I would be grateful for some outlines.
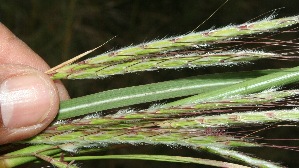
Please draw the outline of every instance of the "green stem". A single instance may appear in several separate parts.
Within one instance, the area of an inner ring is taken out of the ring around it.
[[[18,166],[35,160],[38,159],[32,154],[36,153],[39,153],[43,155],[53,155],[61,152],[61,149],[57,148],[53,148],[53,146],[51,145],[33,145],[10,153],[2,156],[0,156],[0,167],[7,168]]]
[[[272,88],[279,87],[289,84],[295,83],[299,81],[299,66],[297,67],[287,69],[274,73],[248,80],[229,86],[225,87],[209,92],[189,97],[184,99],[169,103],[163,106],[164,107],[180,106],[182,105],[191,104],[208,101],[214,100],[235,95],[240,95],[249,94],[261,91]]]
[[[142,103],[154,101],[183,96],[192,95],[209,91],[214,90],[217,88],[226,86],[241,82],[248,79],[279,71],[280,70],[264,70],[262,71],[242,72],[232,73],[228,73],[205,75],[175,80],[171,81],[152,84],[138,86],[119,89],[107,91],[82,97],[70,99],[71,100],[62,101],[60,105],[60,110],[57,119],[65,119],[74,117],[99,111],[105,110],[137,104]]]
[[[206,150],[211,153],[219,155],[226,158],[229,158],[243,162],[250,165],[255,166],[262,168],[278,168],[283,167],[276,164],[272,163],[268,161],[263,160],[249,156],[245,154],[232,150],[227,149],[214,146],[209,146],[207,147],[202,149]]]
[[[123,128],[124,129],[133,128],[137,126],[143,127],[144,125],[159,121],[163,121],[168,120],[175,118],[185,118],[180,121],[185,120],[189,116],[198,116],[208,112],[207,111],[208,109],[211,114],[215,109],[222,109],[222,111],[228,111],[230,112],[233,107],[236,110],[245,106],[253,107],[261,109],[270,107],[274,105],[279,106],[279,104],[275,104],[275,102],[283,100],[287,97],[297,95],[299,92],[299,90],[289,90],[279,91],[271,90],[271,91],[252,94],[244,96],[235,96],[231,98],[224,99],[215,101],[182,106],[174,108],[162,108],[156,107],[148,109],[137,111],[131,110],[124,113],[119,112],[115,114],[99,117],[101,116],[95,116],[83,118],[76,120],[70,121],[66,123],[57,123],[49,127],[51,134],[56,134],[62,131],[72,131],[92,128],[119,129]],[[48,131],[43,132],[47,133]],[[245,109],[241,111],[245,111]],[[284,104],[280,105],[283,106]]]

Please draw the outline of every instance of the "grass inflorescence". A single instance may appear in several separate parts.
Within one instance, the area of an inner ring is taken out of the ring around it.
[[[56,121],[40,134],[32,138],[14,143],[18,144],[25,144],[29,146],[1,156],[0,166],[12,167],[36,160],[38,158],[49,162],[58,167],[78,167],[74,164],[63,162],[74,160],[107,159],[137,159],[163,161],[204,164],[221,167],[225,166],[234,167],[245,165],[261,167],[281,167],[276,163],[261,159],[238,151],[239,148],[264,147],[268,144],[257,143],[255,133],[263,130],[244,131],[233,131],[233,129],[273,125],[283,122],[297,123],[299,119],[299,112],[296,102],[299,90],[282,88],[282,86],[299,82],[299,67],[286,69],[225,73],[198,76],[153,84],[118,89],[61,102],[60,111]],[[218,66],[245,63],[261,59],[296,59],[297,50],[295,41],[279,39],[279,35],[297,32],[298,16],[275,19],[269,18],[239,25],[232,25],[217,29],[198,32],[192,32],[184,35],[157,40],[108,52],[76,63],[65,64],[46,72],[54,79],[74,79],[101,78],[118,74],[165,69],[192,68],[206,66]],[[239,164],[225,162],[221,161],[179,156],[175,157],[163,155],[124,155],[88,156],[89,152],[108,150],[120,144],[125,145],[136,145],[145,144],[154,145],[183,146],[198,150],[202,150],[237,161]],[[109,110],[130,105],[167,99],[175,98],[179,100],[156,105],[145,109],[130,109],[113,112]],[[76,156],[72,157],[68,154],[61,160],[62,151],[70,152]],[[105,110],[105,114],[100,113]]]

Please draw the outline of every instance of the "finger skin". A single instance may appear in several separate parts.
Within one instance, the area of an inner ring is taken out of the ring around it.
[[[53,93],[53,98],[51,106],[49,113],[45,120],[32,126],[14,129],[10,128],[5,128],[2,122],[2,118],[0,118],[0,144],[8,143],[20,140],[31,137],[35,135],[44,129],[52,122],[56,115],[59,109],[59,101],[61,100],[70,99],[67,91],[63,85],[59,80],[54,81],[49,78],[44,72],[50,68],[44,60],[34,52],[22,41],[15,36],[10,30],[0,23],[0,83],[6,79],[18,75],[26,73],[38,75],[39,76],[46,81],[49,86],[51,86],[50,89]]]
[[[26,65],[36,69],[42,72],[44,72],[50,68],[46,62],[39,56],[33,51],[22,41],[18,38],[7,28],[1,23],[0,24],[0,64],[11,64]],[[62,100],[70,99],[67,91],[63,85],[60,80],[55,80],[55,83],[58,89],[60,98]]]
[[[1,83],[5,80],[15,77],[29,74],[31,75],[35,75],[43,79],[49,89],[49,93],[51,93],[50,108],[43,113],[46,114],[46,115],[44,120],[40,122],[28,127],[12,128],[8,128],[4,126],[3,125],[1,116],[1,123],[2,127],[0,127],[0,133],[1,137],[0,140],[0,144],[3,144],[19,140],[30,137],[37,134],[38,133],[47,127],[55,117],[59,108],[59,100],[58,91],[54,83],[48,76],[41,72],[28,66],[21,65],[7,64],[0,64],[0,83]],[[17,117],[21,117],[23,116],[19,116]]]

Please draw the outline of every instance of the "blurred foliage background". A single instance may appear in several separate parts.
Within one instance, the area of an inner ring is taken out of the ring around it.
[[[95,47],[105,42],[113,36],[117,36],[116,38],[89,56],[92,56],[107,51],[160,38],[183,34],[191,31],[200,24],[214,12],[225,0],[110,0],[109,1],[99,0],[0,0],[0,21],[4,24],[21,39],[27,43],[31,48],[47,61],[50,66],[52,67],[77,55]],[[212,73],[221,71],[254,69],[279,66],[287,66],[290,64],[282,61],[268,61],[266,65],[265,62],[230,68],[224,67],[208,67],[195,69],[173,70],[162,70],[158,72],[146,72],[123,75],[117,75],[106,79],[71,81],[63,81],[66,85],[72,98],[110,89],[143,84],[162,81],[183,77],[207,73]],[[238,24],[243,23],[252,19],[258,20],[270,15],[265,13],[274,9],[283,8],[277,11],[280,17],[299,14],[298,7],[299,1],[295,0],[231,0],[197,30],[199,31],[215,27],[217,28],[231,24]],[[252,152],[263,158],[270,159],[277,161],[282,160],[286,161],[290,165],[299,165],[297,160],[291,157],[298,155],[298,152],[293,152],[287,151],[283,154],[277,149],[264,150],[258,149]],[[170,153],[180,155],[202,156],[219,159],[217,156],[211,156],[207,153],[201,154],[192,150],[183,148],[175,149],[160,146],[150,147],[145,146],[139,151],[134,148],[132,153],[143,153],[151,151],[163,151],[165,155]],[[100,161],[102,166],[113,167],[138,167],[145,163],[147,167],[158,167],[179,165],[179,167],[190,167],[193,165],[157,163],[153,162],[131,161]],[[84,167],[92,163],[84,163]],[[116,154],[123,150],[116,150]]]

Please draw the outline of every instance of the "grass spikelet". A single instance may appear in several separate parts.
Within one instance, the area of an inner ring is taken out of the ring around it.
[[[203,46],[224,41],[229,41],[235,38],[246,35],[250,35],[273,31],[282,28],[288,27],[298,23],[298,16],[277,19],[265,19],[260,21],[238,25],[229,26],[217,29],[200,32],[194,32],[184,35],[150,42],[140,45],[128,47],[102,54],[93,58],[82,61],[78,63],[61,67],[48,73],[54,79],[75,79],[94,78],[105,77],[110,75],[121,74],[130,72],[154,70],[161,68],[180,68],[188,66],[194,67],[195,66],[212,65],[217,63],[221,63],[225,60],[230,61],[246,61],[259,58],[263,58],[272,55],[267,53],[249,52],[243,51],[241,55],[238,51],[227,53],[216,53],[210,54],[204,53],[179,56],[180,55],[174,56],[171,53],[192,48],[199,49]],[[240,55],[245,56],[240,59]]]

